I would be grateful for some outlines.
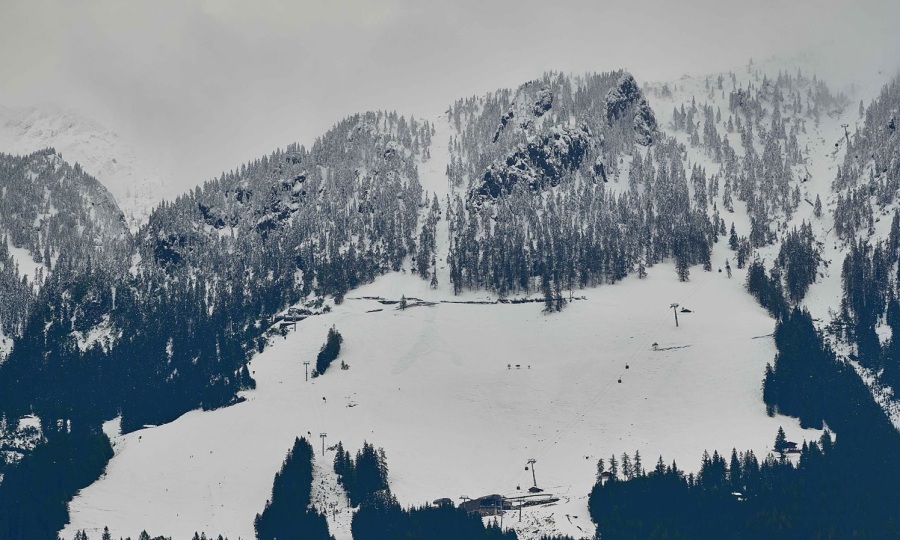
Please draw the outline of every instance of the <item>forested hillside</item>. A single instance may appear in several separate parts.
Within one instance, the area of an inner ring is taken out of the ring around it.
[[[95,243],[118,256],[117,264],[89,263],[85,245],[65,245],[76,257],[42,294],[41,308],[20,324],[22,337],[0,372],[9,409],[19,411],[34,407],[44,416],[67,418],[69,413],[91,418],[94,425],[121,412],[125,430],[168,421],[197,406],[212,408],[234,401],[236,392],[254,384],[243,366],[255,350],[264,348],[265,321],[279,310],[305,296],[332,294],[340,299],[347,290],[390,270],[398,270],[404,258],[414,250],[418,210],[423,201],[415,164],[430,142],[429,126],[393,114],[371,113],[348,118],[316,142],[311,150],[295,146],[250,163],[156,209],[135,238],[134,265],[130,253],[101,237]],[[54,256],[59,248],[39,234],[18,230],[14,240]],[[88,301],[91,313],[85,320],[71,315],[85,310]],[[34,357],[49,354],[45,362],[34,362]]]
[[[450,114],[460,134],[451,142],[454,156],[448,172],[452,182],[467,184],[466,197],[458,196],[451,202],[450,271],[455,290],[485,288],[502,294],[579,288],[617,281],[671,256],[677,260],[683,280],[688,278],[690,265],[701,264],[710,269],[710,247],[722,231],[717,213],[690,198],[683,148],[658,131],[655,117],[634,78],[625,71],[573,78],[552,74],[522,86],[514,93],[506,90],[477,99],[456,102]],[[628,189],[610,189],[612,178],[627,180]]]
[[[121,212],[112,197],[102,185],[83,171],[80,166],[67,164],[52,148],[25,156],[0,155],[0,177],[2,181],[2,196],[0,200],[0,322],[3,334],[12,338],[21,337],[34,304],[51,273],[57,270],[64,274],[90,273],[99,268],[114,274],[123,272],[128,263],[131,240]]]

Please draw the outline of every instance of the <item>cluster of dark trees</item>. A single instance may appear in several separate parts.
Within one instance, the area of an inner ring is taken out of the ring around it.
[[[809,287],[817,279],[817,271],[821,256],[810,224],[803,222],[799,230],[795,229],[784,236],[776,263],[783,271],[784,283],[788,299],[794,303],[801,302]]]
[[[452,506],[431,506],[402,508],[391,495],[384,493],[376,496],[362,506],[354,515],[352,523],[352,531],[354,540],[392,540],[400,538],[411,540],[454,540],[463,538],[477,540],[515,540],[517,536],[514,531],[503,532],[496,526],[492,524],[485,526],[480,516]]]
[[[760,461],[753,451],[739,452],[733,449],[729,459],[715,451],[712,456],[704,452],[699,472],[687,474],[674,463],[667,465],[661,456],[654,468],[631,476],[607,475],[594,486],[589,499],[589,509],[602,537],[615,539],[694,538],[813,538],[823,532],[831,532],[834,537],[846,537],[825,518],[819,521],[821,495],[808,488],[837,484],[831,478],[835,444],[827,430],[819,441],[803,442],[796,467],[783,453],[777,457],[770,454]],[[880,530],[873,526],[865,530]]]
[[[44,441],[23,457],[17,465],[7,468],[0,486],[0,538],[16,539],[55,540],[58,532],[69,520],[67,501],[79,490],[94,482],[101,474],[113,453],[109,440],[104,434],[93,431],[85,424],[78,422],[50,423],[44,422],[42,426]]]
[[[360,508],[354,513],[351,528],[355,540],[392,540],[401,538],[411,540],[449,540],[453,539],[492,540],[514,540],[518,537],[514,531],[501,531],[496,524],[484,525],[480,515],[450,505],[428,506],[403,508],[391,494],[387,478],[387,465],[384,451],[366,442],[353,460],[339,442],[334,463],[334,468],[353,505]],[[572,540],[567,538],[544,537],[540,540]]]
[[[838,359],[830,347],[823,343],[809,313],[799,308],[795,308],[779,321],[774,336],[778,352],[773,366],[767,368],[763,389],[764,399],[770,411],[798,417],[802,425],[822,429],[824,423],[836,431],[847,444],[857,439],[873,450],[890,450],[877,440],[892,441],[890,423],[885,414],[872,398],[869,390],[851,365]]]
[[[438,286],[435,255],[436,245],[436,227],[437,223],[441,218],[441,208],[436,195],[431,199],[431,204],[423,221],[417,244],[417,250],[413,259],[415,266],[416,273],[423,279],[429,279],[430,287],[435,288]]]
[[[842,268],[843,297],[840,316],[837,322],[837,336],[854,345],[856,350],[855,358],[878,377],[883,384],[896,387],[900,384],[900,296],[900,213],[895,213],[888,238],[874,244],[861,240],[851,240]],[[892,335],[883,343],[875,330],[880,325],[886,326]]]
[[[354,507],[373,500],[380,495],[390,495],[390,489],[388,479],[388,469],[385,451],[381,448],[376,449],[372,444],[364,442],[363,447],[356,453],[355,460],[339,441],[336,448],[336,454],[333,466],[340,483],[346,491],[351,503]]]
[[[275,477],[271,497],[261,514],[257,514],[254,523],[257,539],[262,540],[269,540],[295,538],[303,538],[329,540],[334,538],[330,535],[325,516],[309,508],[313,475],[312,471],[313,450],[306,438],[296,438],[280,470]]]
[[[778,318],[784,315],[788,310],[788,305],[784,296],[780,272],[776,266],[767,273],[763,261],[756,259],[748,266],[745,286],[748,292],[755,297],[761,306],[765,308],[773,317]]]
[[[324,374],[333,361],[338,357],[343,340],[342,336],[333,325],[329,330],[327,335],[326,342],[321,348],[316,359],[316,363],[315,374],[320,375]]]

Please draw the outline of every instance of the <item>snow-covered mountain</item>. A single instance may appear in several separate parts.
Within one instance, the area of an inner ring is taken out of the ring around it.
[[[71,164],[79,163],[82,168],[101,182],[112,194],[133,229],[146,220],[155,205],[178,194],[171,173],[145,152],[136,151],[133,145],[122,136],[98,123],[75,112],[51,105],[21,108],[0,107],[0,152],[11,154],[26,154],[52,147]]]
[[[756,258],[788,282],[795,277],[781,250],[794,228],[811,227],[818,261],[807,291],[796,302],[810,310],[826,332],[842,309],[841,267],[851,243],[834,235],[835,180],[852,134],[863,122],[858,104],[876,98],[870,84],[853,94],[836,92],[795,66],[765,65],[645,85],[620,72],[581,78],[552,74],[516,89],[463,100],[429,121],[426,138],[372,146],[378,159],[348,175],[333,165],[319,166],[314,185],[290,153],[275,154],[242,181],[228,178],[202,195],[196,231],[239,230],[274,238],[294,224],[312,184],[320,205],[332,205],[336,189],[348,195],[346,206],[365,216],[375,200],[366,185],[389,167],[379,161],[397,153],[415,165],[421,189],[415,251],[386,261],[393,271],[345,294],[338,276],[339,299],[280,338],[275,326],[268,334],[271,344],[249,364],[258,385],[241,404],[211,412],[192,412],[167,425],[115,436],[116,453],[103,478],[74,499],[66,537],[81,529],[135,535],[142,529],[184,537],[198,528],[247,538],[269,495],[270,481],[295,435],[327,433],[327,444],[358,448],[365,440],[386,448],[393,492],[403,505],[497,493],[520,498],[533,481],[527,460],[537,459],[537,481],[549,498],[503,523],[528,539],[545,534],[594,535],[586,503],[598,458],[639,450],[650,463],[660,454],[693,471],[703,450],[751,449],[764,457],[779,425],[796,441],[817,439],[822,431],[802,429],[795,418],[767,415],[760,384],[766,364],[774,361],[773,318],[745,292],[746,264]],[[348,539],[351,510],[334,511],[344,494],[327,471],[335,452],[328,448],[316,457],[317,508],[327,514],[333,535]],[[313,358],[332,324],[345,335],[343,359],[350,367],[306,382],[302,362]],[[367,124],[323,139],[318,148],[331,156],[354,156],[354,138]],[[878,225],[858,233],[871,241],[888,238],[893,203],[881,207]],[[887,412],[897,411],[890,389],[876,383],[876,371],[858,366]],[[361,253],[379,242],[353,238],[328,243],[328,253]],[[856,346],[839,333],[825,333],[839,354],[852,363]],[[270,198],[248,205],[242,198],[259,194],[271,182]],[[545,314],[541,308],[558,304],[564,296],[572,299],[561,313]],[[673,315],[671,303],[690,309]]]
[[[116,452],[101,478],[89,486],[73,480],[67,539],[79,531],[137,537],[141,530],[187,538],[196,530],[248,538],[271,492],[272,480],[295,436],[324,437],[315,462],[313,502],[338,538],[349,538],[353,511],[342,507],[346,494],[330,469],[336,441],[353,450],[370,442],[386,450],[392,493],[403,506],[499,493],[513,501],[536,502],[502,524],[527,540],[551,533],[586,539],[596,532],[587,506],[600,458],[639,451],[649,466],[661,455],[697,472],[702,451],[751,450],[765,458],[779,425],[794,442],[818,440],[826,425],[763,397],[778,362],[773,327],[794,306],[806,308],[842,365],[852,366],[897,428],[900,411],[893,389],[900,376],[900,290],[900,215],[897,123],[900,119],[900,83],[883,73],[837,91],[802,66],[771,61],[721,73],[648,84],[623,70],[582,76],[550,73],[520,86],[460,100],[424,121],[382,111],[355,115],[338,123],[311,146],[288,145],[175,198],[170,177],[115,133],[75,114],[51,108],[0,109],[0,171],[6,180],[0,205],[0,291],[4,296],[0,382],[2,412],[40,427],[40,440],[82,433],[97,438],[102,421]],[[304,362],[314,358],[330,327],[342,332],[344,369],[334,368],[307,381]]]

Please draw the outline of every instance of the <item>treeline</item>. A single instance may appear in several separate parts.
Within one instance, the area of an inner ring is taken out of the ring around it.
[[[654,469],[630,475],[607,474],[594,486],[589,499],[589,509],[602,538],[619,539],[706,538],[764,539],[790,538],[851,537],[844,532],[851,530],[865,534],[877,531],[887,532],[883,523],[877,526],[866,522],[864,518],[825,514],[832,511],[836,514],[847,513],[832,506],[842,499],[831,500],[816,489],[840,489],[832,468],[838,463],[834,451],[835,444],[827,430],[819,441],[803,442],[796,467],[783,453],[778,458],[770,454],[760,461],[753,451],[739,452],[733,449],[729,460],[724,455],[704,453],[698,474],[687,474],[674,463],[667,465],[661,456]]]
[[[254,523],[257,539],[262,540],[289,539],[287,538],[334,539],[329,533],[326,517],[310,507],[313,459],[313,451],[308,441],[304,438],[296,438],[280,470],[275,477],[271,497],[261,514],[257,514]]]
[[[113,454],[109,440],[104,434],[92,431],[82,424],[69,422],[59,424],[55,422],[41,425],[45,441],[24,457],[17,465],[7,468],[0,486],[0,538],[15,540],[56,540],[58,531],[69,521],[67,501],[80,489],[89,485],[99,478]]]
[[[895,212],[887,239],[872,244],[862,240],[852,240],[842,266],[842,276],[843,295],[840,315],[836,322],[836,334],[855,346],[856,353],[854,358],[878,377],[882,384],[894,387],[900,386],[900,284],[897,273],[900,268],[900,213]],[[876,329],[881,326],[890,330],[889,339],[880,339]]]
[[[196,533],[196,531],[191,540],[228,540],[228,538],[221,535],[215,536],[208,536],[204,533]],[[146,531],[142,531],[136,540],[172,540],[172,537],[158,536],[152,536]],[[90,537],[83,530],[78,532],[73,536],[73,540],[90,540]],[[109,532],[108,527],[104,527],[104,531],[99,540],[113,540],[112,536]],[[125,540],[131,540],[131,536],[125,538]]]
[[[748,292],[775,318],[781,317],[788,312],[788,305],[785,299],[782,284],[780,271],[774,266],[767,274],[763,261],[754,260],[748,267],[745,285]]]
[[[452,506],[402,508],[388,493],[376,496],[362,506],[354,515],[351,527],[354,540],[392,540],[401,538],[409,540],[455,540],[459,539],[486,540],[515,540],[517,536],[514,531],[503,532],[494,524],[484,525],[480,516]]]

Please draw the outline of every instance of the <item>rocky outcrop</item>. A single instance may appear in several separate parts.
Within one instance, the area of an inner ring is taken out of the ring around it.
[[[606,109],[607,119],[610,123],[627,119],[630,115],[635,135],[635,142],[645,146],[652,144],[656,137],[658,126],[653,112],[643,95],[634,77],[628,73],[623,73],[616,85],[609,89],[606,98]]]
[[[492,164],[485,172],[481,183],[469,194],[472,199],[494,199],[505,193],[509,193],[519,185],[525,185],[532,193],[558,185],[565,176],[579,168],[589,147],[592,134],[587,126],[583,125],[577,128],[554,127],[531,142],[519,145],[503,161]]]

